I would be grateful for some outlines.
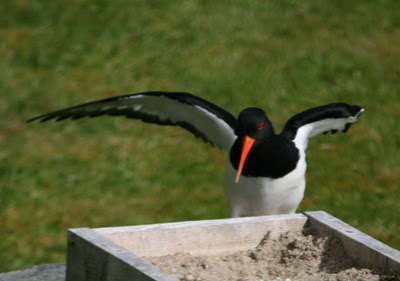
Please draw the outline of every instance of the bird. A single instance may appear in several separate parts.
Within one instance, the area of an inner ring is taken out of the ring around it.
[[[30,119],[26,122],[38,121],[43,122],[53,119],[57,121],[68,119],[76,120],[85,117],[96,117],[104,115],[113,116],[123,116],[161,125],[180,126],[211,145],[219,148],[227,157],[226,170],[222,181],[225,194],[229,204],[229,217],[269,215],[295,213],[304,196],[306,184],[306,152],[309,138],[324,133],[341,131],[346,132],[364,110],[361,106],[340,102],[314,107],[297,114],[290,118],[280,133],[276,133],[273,126],[263,109],[256,107],[251,107],[243,109],[236,118],[229,112],[213,103],[190,93],[179,92],[150,91],[139,93],[111,97],[77,105],[48,113]]]

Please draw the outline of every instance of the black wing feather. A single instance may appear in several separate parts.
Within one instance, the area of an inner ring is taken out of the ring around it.
[[[347,119],[351,117],[355,118],[354,123],[360,113],[364,111],[363,107],[356,105],[351,105],[344,103],[333,103],[309,109],[292,117],[286,124],[281,134],[284,135],[290,139],[294,139],[299,129],[305,125],[315,123],[324,120]],[[337,128],[333,127],[323,131],[320,133],[327,133],[330,131],[335,134],[339,130],[346,132],[353,123],[349,121],[345,124],[344,128]]]
[[[53,119],[60,121],[70,118],[74,120],[86,117],[96,117],[104,115],[115,116],[124,116],[128,118],[139,119],[145,122],[163,125],[173,125],[180,126],[184,128],[205,141],[218,146],[226,153],[236,137],[234,131],[237,125],[237,121],[235,117],[228,112],[216,105],[201,98],[188,93],[178,92],[145,92],[142,93],[113,97],[78,105],[41,115],[28,120],[28,122],[39,120],[43,122]]]

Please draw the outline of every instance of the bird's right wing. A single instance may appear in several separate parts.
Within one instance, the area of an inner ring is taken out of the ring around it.
[[[308,139],[321,133],[326,133],[330,131],[333,133],[340,131],[346,132],[352,124],[356,122],[358,117],[364,110],[362,107],[355,105],[349,105],[345,103],[332,103],[307,110],[292,117],[286,124],[284,129],[281,134],[294,141],[295,145],[299,148],[305,150],[308,144]]]
[[[214,104],[194,95],[188,93],[168,92],[147,92],[143,93],[114,97],[87,103],[44,114],[28,120],[28,122],[38,120],[42,122],[53,119],[59,121],[70,118],[74,120],[85,117],[95,117],[103,115],[120,116],[125,116],[129,118],[139,119],[145,122],[154,123],[162,125],[176,125],[185,128],[196,136],[201,138],[205,141],[219,147],[224,153],[228,154],[231,147],[237,136],[234,131],[237,125],[237,120],[228,112]]]

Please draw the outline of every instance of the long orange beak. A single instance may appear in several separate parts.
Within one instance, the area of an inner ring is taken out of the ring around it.
[[[239,164],[236,178],[235,183],[238,183],[240,175],[241,175],[244,164],[249,153],[255,141],[255,139],[245,136],[243,139],[242,149],[241,156]]]

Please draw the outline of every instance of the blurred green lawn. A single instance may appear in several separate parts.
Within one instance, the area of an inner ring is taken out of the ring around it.
[[[174,221],[223,218],[228,215],[228,206],[222,190],[221,180],[225,167],[225,158],[221,153],[180,128],[161,127],[121,118],[102,118],[56,123],[24,123],[27,119],[46,112],[101,98],[149,90],[187,91],[208,99],[236,114],[245,107],[257,106],[265,109],[278,132],[291,116],[310,107],[338,101],[362,105],[367,110],[347,134],[319,136],[311,140],[308,151],[307,187],[305,197],[298,211],[324,210],[395,248],[400,249],[399,185],[400,107],[400,1],[169,1],[90,1],[16,0],[1,3],[0,11],[0,273],[37,264],[65,261],[66,243],[66,230],[70,228],[132,225]]]

